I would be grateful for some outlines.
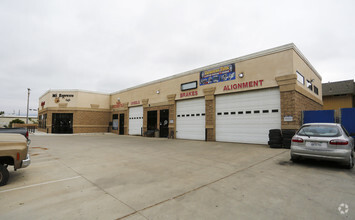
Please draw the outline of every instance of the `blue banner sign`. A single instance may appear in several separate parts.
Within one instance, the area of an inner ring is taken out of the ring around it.
[[[234,64],[230,64],[224,66],[218,67],[204,71],[201,71],[200,74],[200,86],[215,83],[222,82],[236,79],[235,66]]]

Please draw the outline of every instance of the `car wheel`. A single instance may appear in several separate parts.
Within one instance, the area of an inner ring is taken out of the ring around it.
[[[7,169],[7,168],[2,165],[0,165],[0,186],[6,185],[9,178],[9,173]]]
[[[296,156],[292,156],[291,154],[291,161],[295,163],[299,162],[300,158]]]

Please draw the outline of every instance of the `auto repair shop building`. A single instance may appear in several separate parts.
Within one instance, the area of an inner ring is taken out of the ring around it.
[[[302,122],[302,110],[322,110],[322,90],[321,77],[309,62],[293,43],[282,46],[200,68],[109,94],[105,94],[76,90],[50,90],[40,97],[39,104],[39,110],[40,130],[55,133],[111,132],[124,135],[148,135],[157,130],[160,137],[200,140],[267,144],[269,129],[298,129]]]

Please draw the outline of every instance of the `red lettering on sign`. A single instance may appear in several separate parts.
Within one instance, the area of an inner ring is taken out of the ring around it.
[[[116,101],[116,105],[113,105],[113,108],[117,108],[124,107],[124,105],[118,101],[117,103]]]
[[[132,100],[131,105],[139,105],[140,103],[140,101],[133,101]]]
[[[192,96],[197,96],[198,95],[198,91],[192,91],[188,92],[184,92],[180,93],[180,98]]]
[[[262,84],[264,80],[255,80],[257,81],[252,81],[235,84],[229,85],[224,86],[224,87],[223,91],[236,90],[238,89],[249,88],[262,86]]]

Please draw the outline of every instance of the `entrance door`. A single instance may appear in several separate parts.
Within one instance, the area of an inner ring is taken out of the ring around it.
[[[124,135],[124,114],[120,114],[119,125],[119,133],[120,135]]]
[[[148,111],[147,127],[148,130],[156,130],[157,128],[157,111]]]
[[[71,113],[53,113],[52,116],[52,133],[65,133],[69,134],[73,133],[72,125],[73,121],[73,114]]]
[[[168,124],[169,126],[169,110],[167,109],[163,109],[165,110],[160,110],[160,137],[168,137],[169,131]]]

